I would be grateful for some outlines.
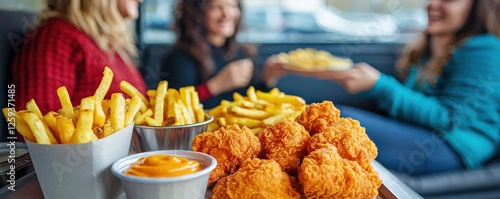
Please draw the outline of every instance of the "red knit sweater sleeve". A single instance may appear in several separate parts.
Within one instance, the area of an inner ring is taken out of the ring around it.
[[[13,78],[16,88],[19,92],[16,92],[16,109],[19,110],[25,109],[25,105],[30,99],[34,99],[44,115],[47,111],[59,110],[61,106],[57,96],[56,89],[61,86],[66,86],[70,94],[75,86],[76,67],[78,60],[79,47],[76,45],[71,46],[75,39],[71,34],[71,31],[57,26],[53,23],[48,23],[35,34],[23,47],[22,51],[16,57],[13,63]]]

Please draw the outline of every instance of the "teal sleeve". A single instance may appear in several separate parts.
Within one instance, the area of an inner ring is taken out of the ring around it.
[[[448,110],[445,106],[443,106],[437,98],[423,95],[423,93],[415,91],[403,85],[393,77],[385,74],[382,74],[380,78],[375,85],[368,93],[368,95],[377,100],[379,106],[382,110],[386,110],[391,117],[398,118],[407,121],[414,122],[427,127],[436,128],[449,128],[449,121],[447,116]]]
[[[378,101],[380,108],[386,110],[391,117],[397,118],[435,129],[451,130],[457,128],[464,129],[468,128],[483,131],[498,128],[498,106],[500,91],[500,48],[498,40],[493,36],[473,37],[454,51],[452,57],[444,68],[436,86],[432,91],[432,95],[427,95],[404,86],[393,77],[383,74],[371,90],[366,93]]]

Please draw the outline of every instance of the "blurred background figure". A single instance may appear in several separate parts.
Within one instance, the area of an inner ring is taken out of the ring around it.
[[[169,81],[169,87],[177,88],[194,85],[205,108],[208,109],[218,105],[222,99],[232,99],[232,92],[244,93],[249,85],[255,86],[260,90],[268,90],[259,76],[261,74],[255,64],[256,51],[251,47],[242,45],[235,40],[240,26],[242,11],[240,2],[236,0],[180,0],[175,11],[174,29],[177,34],[177,39],[172,50],[166,55],[160,67],[160,78]],[[270,74],[265,78],[271,78]],[[266,63],[276,63],[270,61]]]
[[[365,63],[356,64],[352,69],[340,72],[329,72],[316,75],[317,78],[335,81],[344,87],[349,93],[361,93],[376,100],[380,108],[387,112],[387,117],[351,107],[341,107],[343,116],[357,118],[366,129],[368,135],[376,144],[379,150],[378,161],[388,168],[403,173],[414,175],[479,167],[494,156],[498,148],[500,140],[499,128],[500,124],[500,45],[500,25],[498,21],[500,17],[500,1],[464,0],[447,1],[443,0],[430,0],[427,5],[428,25],[425,31],[413,42],[408,44],[397,65],[403,79],[403,83]]]
[[[83,97],[93,95],[103,76],[104,67],[108,66],[115,74],[108,94],[112,93],[121,92],[119,85],[120,81],[126,80],[145,93],[146,87],[141,75],[134,65],[137,57],[137,50],[134,43],[133,31],[130,29],[133,21],[138,18],[138,0],[46,0],[44,9],[39,16],[39,25],[27,43],[22,47],[21,51],[15,58],[12,66],[13,76],[13,81],[16,86],[16,109],[20,110],[25,108],[25,103],[31,99],[35,99],[43,114],[50,110],[56,110],[61,108],[56,91],[58,87],[65,86],[70,94],[73,104],[79,104]]]

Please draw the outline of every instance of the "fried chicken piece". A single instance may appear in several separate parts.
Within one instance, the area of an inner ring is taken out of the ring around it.
[[[238,169],[242,162],[248,159],[257,157],[260,153],[261,147],[258,139],[249,128],[245,127],[241,128],[237,125],[229,125],[213,132],[205,132],[195,137],[192,143],[192,149],[195,151],[206,153],[214,157],[217,161],[217,166],[210,174],[208,185],[209,186],[214,182],[221,178],[233,173]]]
[[[374,160],[378,154],[377,148],[365,132],[365,128],[360,126],[359,121],[348,118],[340,118],[336,123],[329,127],[323,128],[321,133],[319,133],[311,137],[308,149],[308,153],[320,148],[322,148],[330,144],[334,145],[337,149],[340,156],[349,160],[356,161],[362,166],[370,165],[370,162]]]
[[[340,110],[335,107],[331,101],[324,101],[321,103],[313,103],[307,106],[305,111],[300,115],[296,119],[297,122],[305,127],[305,129],[309,132],[311,136],[317,133],[321,132],[321,129],[331,125],[339,120],[340,116]]]
[[[302,186],[304,195],[308,198],[320,199],[341,198],[354,198],[358,199],[365,198],[375,198],[378,194],[378,188],[382,183],[376,171],[370,166],[365,169],[362,168],[357,162],[344,159],[338,154],[336,149],[332,144],[324,148],[318,149],[314,151],[304,158],[303,163],[300,165],[298,175],[299,182]]]
[[[296,176],[298,167],[301,161],[306,154],[307,148],[309,144],[310,135],[304,128],[303,126],[292,120],[286,119],[266,128],[259,134],[259,138],[262,148],[262,154],[264,158],[275,160],[281,167],[284,171],[293,176]]]
[[[265,160],[254,158],[245,161],[237,172],[219,180],[213,190],[212,199],[265,199],[270,198],[293,199],[297,199],[301,197],[301,194],[293,188],[294,181],[288,174],[282,171],[278,163],[273,160]]]

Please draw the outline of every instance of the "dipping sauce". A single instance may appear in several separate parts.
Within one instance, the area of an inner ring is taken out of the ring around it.
[[[185,158],[177,156],[173,156],[165,154],[160,154],[141,158],[132,164],[131,164],[129,168],[125,173],[129,175],[144,177],[175,177],[190,174],[202,170],[202,169],[198,161],[189,160]]]

